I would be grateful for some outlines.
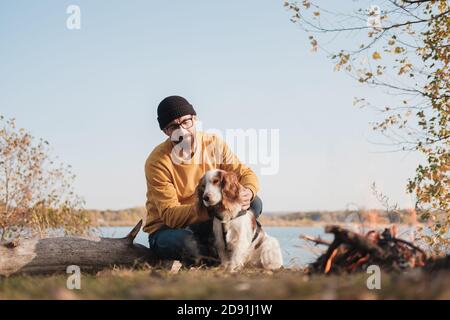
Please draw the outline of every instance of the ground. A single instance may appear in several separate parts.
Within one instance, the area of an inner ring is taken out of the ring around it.
[[[165,269],[128,270],[121,269],[104,271],[94,274],[81,274],[81,290],[70,290],[66,288],[67,275],[39,276],[16,276],[0,279],[0,299],[450,299],[450,272],[443,272],[430,276],[416,271],[399,275],[382,273],[380,290],[368,290],[367,285],[368,274],[307,276],[302,270],[283,270],[272,272],[257,270],[247,270],[238,274],[227,274],[219,269],[202,269],[180,270],[176,275]]]

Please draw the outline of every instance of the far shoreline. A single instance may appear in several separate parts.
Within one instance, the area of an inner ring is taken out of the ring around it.
[[[394,211],[390,211],[375,209],[361,209],[353,211],[346,210],[326,211],[318,211],[270,212],[264,213],[260,216],[259,220],[263,226],[272,227],[323,227],[327,225],[354,226],[360,226],[377,228],[388,227],[393,225],[413,227],[416,226],[426,226],[425,222],[420,219],[420,214],[413,209],[401,209]],[[92,227],[133,227],[142,219],[145,224],[146,214],[146,210],[142,207],[138,207],[122,210],[86,210],[92,222]]]
[[[390,226],[413,227],[426,226],[422,223],[411,224],[398,222],[386,223],[366,223],[344,222],[320,221],[280,221],[269,219],[261,219],[261,224],[266,227],[324,227],[327,225],[336,225],[348,227],[350,226],[354,227],[358,227],[363,226],[366,228],[375,228],[379,229],[384,228],[389,228]],[[121,221],[97,222],[92,224],[92,227],[96,228],[103,227],[129,227],[131,228],[135,226],[139,220],[134,221]]]

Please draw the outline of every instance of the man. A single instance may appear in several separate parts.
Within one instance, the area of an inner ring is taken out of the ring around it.
[[[259,187],[258,179],[254,172],[239,161],[223,140],[216,135],[196,131],[196,112],[191,104],[184,98],[179,96],[169,96],[161,101],[157,109],[158,120],[160,129],[169,137],[151,152],[145,164],[145,171],[147,186],[147,217],[144,231],[149,233],[149,239],[150,249],[156,253],[161,259],[180,260],[186,265],[211,264],[218,263],[217,253],[213,250],[213,243],[212,220],[209,216],[206,208],[199,209],[196,203],[196,188],[199,181],[206,171],[217,168],[236,173],[243,188],[240,194],[240,200],[243,210],[251,207],[258,217],[262,210],[262,202],[256,194]]]

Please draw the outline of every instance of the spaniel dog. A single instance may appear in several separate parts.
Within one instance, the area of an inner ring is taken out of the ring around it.
[[[213,228],[215,243],[222,265],[229,270],[233,272],[237,271],[245,266],[261,267],[272,270],[279,269],[282,265],[282,257],[279,242],[274,238],[267,235],[263,230],[251,209],[246,210],[242,210],[239,200],[239,192],[242,187],[239,182],[235,173],[217,169],[207,171],[200,181],[197,187],[198,206],[207,208],[210,215],[214,217]]]

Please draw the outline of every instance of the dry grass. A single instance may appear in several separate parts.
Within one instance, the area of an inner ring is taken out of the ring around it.
[[[83,274],[81,278],[81,290],[66,290],[66,275],[43,276],[16,276],[0,280],[0,299],[7,299],[450,299],[450,289],[449,285],[450,273],[443,273],[430,276],[415,272],[401,275],[383,274],[381,290],[368,290],[366,284],[368,275],[364,273],[352,275],[328,276],[306,276],[302,270],[281,270],[274,273],[260,270],[247,270],[238,274],[227,274],[219,269],[200,269],[182,270],[175,274],[166,269],[126,270],[128,269],[102,271],[94,275]]]

